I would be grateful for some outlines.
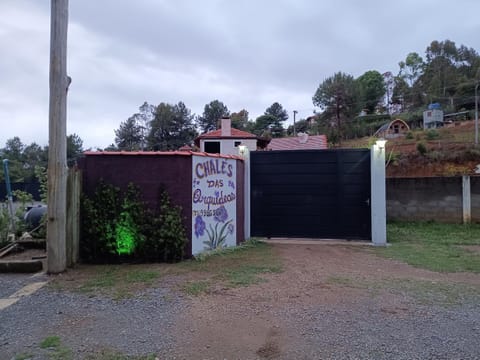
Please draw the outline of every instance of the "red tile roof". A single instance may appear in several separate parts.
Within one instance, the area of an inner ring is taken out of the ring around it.
[[[203,152],[183,151],[87,151],[83,153],[86,156],[96,155],[94,156],[102,155],[115,156],[113,155],[130,156],[169,156],[173,155],[186,156],[203,156],[207,157],[228,158],[235,159],[244,160],[243,157],[235,155],[215,154],[207,153]]]
[[[324,135],[314,135],[312,136],[308,135],[305,137],[300,136],[294,137],[272,138],[266,149],[267,150],[302,150],[323,149],[328,149],[327,141],[327,137]]]

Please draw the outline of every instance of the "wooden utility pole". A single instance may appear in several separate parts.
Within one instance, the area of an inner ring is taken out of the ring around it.
[[[59,273],[65,271],[66,267],[66,200],[67,178],[66,143],[66,99],[69,82],[66,71],[66,59],[68,18],[68,0],[51,0],[51,27],[50,50],[50,69],[49,132],[48,171],[48,199],[47,246],[47,273]]]

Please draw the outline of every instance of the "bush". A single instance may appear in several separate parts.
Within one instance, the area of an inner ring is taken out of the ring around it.
[[[161,194],[159,210],[155,213],[148,209],[142,201],[138,187],[129,184],[126,192],[122,194],[119,188],[106,184],[102,180],[91,199],[84,197],[82,201],[82,223],[81,256],[84,260],[92,262],[106,261],[111,262],[122,260],[177,261],[182,259],[187,238],[185,230],[182,223],[181,208],[170,204],[170,198],[164,190]]]
[[[427,149],[424,143],[422,142],[418,142],[416,146],[417,151],[423,156],[424,155],[427,153]]]
[[[406,134],[405,139],[411,140],[415,139],[414,138],[412,131],[408,131]]]
[[[439,138],[439,134],[437,130],[431,129],[432,130],[428,130],[426,134],[426,139],[430,141],[430,140],[434,140],[438,138]]]

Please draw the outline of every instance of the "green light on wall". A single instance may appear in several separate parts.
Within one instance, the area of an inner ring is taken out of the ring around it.
[[[121,213],[122,220],[116,225],[116,250],[119,255],[131,255],[135,251],[136,243],[137,231],[135,226],[128,213]]]

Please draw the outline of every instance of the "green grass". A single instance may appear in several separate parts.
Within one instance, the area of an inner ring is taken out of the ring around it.
[[[42,340],[39,345],[41,349],[48,349],[50,348],[55,349],[59,347],[60,347],[61,343],[60,337],[58,336],[49,336]]]
[[[147,287],[152,285],[161,275],[159,271],[146,269],[142,267],[137,268],[132,265],[106,265],[102,266],[96,267],[97,271],[88,279],[81,284],[77,290],[81,292],[89,294],[94,293],[99,293],[110,294],[117,300],[132,296],[132,288],[139,286]]]
[[[73,359],[72,352],[70,349],[62,345],[61,340],[59,336],[48,336],[40,342],[39,346],[41,350],[42,349],[47,350],[47,355],[50,360],[69,360]]]
[[[208,292],[212,284],[211,281],[207,280],[199,280],[197,281],[189,281],[182,286],[182,290],[187,294],[193,296],[197,296]]]
[[[16,355],[14,359],[17,360],[28,360],[33,358],[33,355],[29,353],[24,353]]]
[[[264,281],[264,274],[282,272],[282,265],[280,259],[273,251],[271,245],[253,239],[237,247],[233,247],[199,255],[194,259],[172,264],[112,265],[84,265],[74,270],[64,277],[60,277],[51,282],[49,286],[58,291],[77,291],[91,296],[102,295],[118,300],[134,296],[138,291],[153,286],[158,286],[160,278],[167,276],[175,276],[179,289],[189,295],[196,296],[210,292],[213,287],[228,288],[246,286]]]
[[[26,360],[34,358],[37,355],[43,355],[50,360],[73,360],[72,350],[62,344],[59,336],[48,336],[40,342],[39,347],[36,351],[34,349],[35,355],[24,353],[15,356],[14,360]],[[86,355],[85,359],[90,360],[154,360],[157,358],[155,354],[144,355],[140,356],[134,356],[126,355],[120,352],[112,350],[105,349],[95,351],[95,353],[87,354]]]
[[[387,239],[391,246],[384,248],[375,249],[377,253],[383,256],[405,262],[413,266],[439,272],[467,272],[480,273],[480,254],[469,250],[463,247],[470,245],[480,245],[480,224],[465,225],[455,224],[421,223],[392,223],[387,225]]]

